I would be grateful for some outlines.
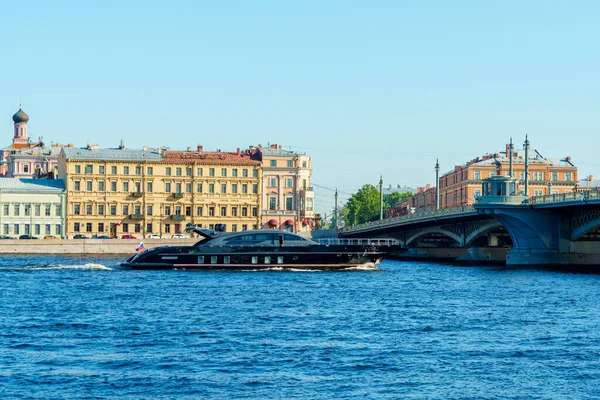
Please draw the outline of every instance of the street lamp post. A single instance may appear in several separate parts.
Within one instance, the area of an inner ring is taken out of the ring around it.
[[[524,188],[525,192],[525,196],[528,197],[528,179],[529,181],[528,175],[529,165],[528,158],[529,144],[528,137],[526,134],[526,138],[524,143],[525,159],[524,171],[525,175]]]
[[[436,191],[435,206],[435,210],[438,210],[439,208],[439,172],[440,168],[439,163],[439,159],[436,159],[436,163],[435,167],[436,177],[435,183]]]
[[[379,184],[380,192],[380,218],[378,219],[382,220],[383,218],[383,180],[381,175],[380,178]]]

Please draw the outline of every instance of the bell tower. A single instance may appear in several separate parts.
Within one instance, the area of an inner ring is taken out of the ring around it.
[[[12,118],[14,123],[14,131],[13,144],[28,144],[27,128],[27,124],[29,117],[22,109],[22,104],[20,104],[19,110],[14,114]]]

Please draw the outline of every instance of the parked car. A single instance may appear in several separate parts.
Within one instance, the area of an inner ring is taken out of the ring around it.
[[[121,238],[124,239],[137,239],[136,237],[132,235],[126,234],[127,235],[122,235]]]
[[[162,236],[159,234],[151,234],[146,237],[149,239],[163,239],[167,238],[166,236]]]
[[[89,239],[89,237],[85,235],[81,234],[75,234],[73,237],[73,239]]]
[[[95,239],[111,239],[113,238],[107,235],[100,235],[95,237],[97,238]]]
[[[177,239],[182,239],[189,238],[189,236],[182,234],[173,234],[172,238]]]
[[[0,235],[0,239],[13,239],[15,238],[5,235]]]
[[[53,235],[47,235],[42,239],[49,240],[55,240],[59,239],[59,238]]]
[[[39,238],[31,235],[21,235],[20,234],[19,239],[37,239]]]

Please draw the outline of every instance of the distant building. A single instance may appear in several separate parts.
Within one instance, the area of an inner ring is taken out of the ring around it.
[[[404,193],[408,192],[413,193],[417,193],[418,189],[419,188],[413,188],[406,185],[402,185],[398,184],[394,186],[390,184],[388,187],[383,187],[383,192],[384,196],[387,195],[394,193]]]
[[[5,178],[0,178],[0,224],[1,234],[17,238],[21,235],[31,235],[38,236],[53,235],[61,237],[64,235],[64,182],[61,180]]]
[[[431,211],[435,210],[435,203],[436,187],[431,187],[429,184],[424,187],[419,187],[416,189],[416,193],[409,197],[399,204],[392,207],[385,211],[385,218],[389,218],[427,211]]]
[[[457,165],[453,170],[442,175],[439,182],[440,192],[440,208],[447,208],[473,204],[476,198],[481,195],[481,186],[484,179],[492,176],[509,174],[509,145],[506,145],[505,151],[474,158],[463,165]],[[569,192],[573,191],[577,183],[577,167],[571,162],[571,157],[557,158],[546,158],[539,151],[531,149],[528,157],[529,169],[528,193],[523,195],[531,196]],[[519,179],[520,190],[524,190],[525,173],[524,171],[525,153],[524,149],[514,149],[513,154],[513,176]]]
[[[254,151],[261,154],[263,175],[262,200],[262,229],[274,228],[288,230],[296,232],[309,231],[315,227],[314,194],[311,184],[312,169],[311,164],[311,158],[305,154],[283,149],[277,144],[272,144],[268,147],[258,146]]]
[[[38,138],[37,141],[32,141],[28,134],[28,126],[29,116],[20,108],[12,117],[14,125],[13,137],[12,144],[0,149],[0,176],[31,178],[53,178],[56,173],[56,167],[58,163],[58,155],[60,152],[60,145],[53,145],[49,148],[45,146],[42,138]]]
[[[600,190],[600,180],[594,180],[594,177],[591,175],[579,180],[576,186],[576,191],[583,190]]]

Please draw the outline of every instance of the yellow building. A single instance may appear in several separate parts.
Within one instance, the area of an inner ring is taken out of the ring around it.
[[[263,229],[273,228],[284,229],[296,232],[309,231],[315,226],[314,199],[314,193],[311,184],[312,171],[311,166],[311,158],[305,154],[295,152],[282,149],[277,143],[265,148],[259,145],[258,150],[262,155],[263,182],[262,195],[262,225]]]
[[[64,147],[59,157],[58,176],[65,181],[66,193],[66,208],[65,228],[68,237],[76,234],[121,236],[126,234],[143,237],[153,234],[168,236],[184,232],[186,225],[192,224],[213,229],[216,224],[223,224],[227,231],[254,229],[260,227],[260,197],[261,167],[260,162],[251,160],[247,154],[226,152],[204,152],[200,146],[194,151],[167,151],[163,149],[127,149],[122,145],[116,149],[101,149],[96,146],[82,148]]]

